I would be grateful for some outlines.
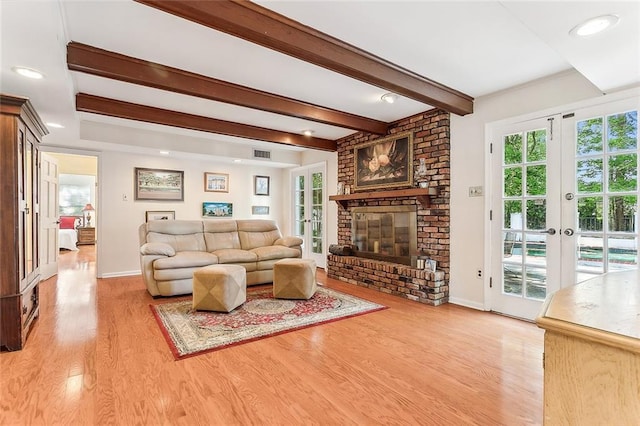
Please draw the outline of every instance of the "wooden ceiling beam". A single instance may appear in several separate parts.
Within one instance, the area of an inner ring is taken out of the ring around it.
[[[135,58],[76,42],[72,42],[67,45],[67,65],[70,70],[82,72],[126,82],[212,100],[270,112],[355,130],[378,134],[386,134],[388,123],[312,104],[193,73],[183,70]]]
[[[224,0],[212,1],[190,0],[179,1],[171,0],[135,0],[138,2],[277,51],[367,83],[459,115],[465,115],[473,112],[473,98],[467,95],[408,70],[342,41],[263,7],[245,0]]]
[[[147,106],[81,93],[77,93],[76,98],[76,110],[78,111],[158,124],[182,128],[264,141],[327,151],[337,151],[337,142],[321,138],[311,137],[238,123]]]

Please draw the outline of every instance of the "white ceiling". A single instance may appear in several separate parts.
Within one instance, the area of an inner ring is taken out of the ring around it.
[[[216,158],[250,158],[250,146],[283,153],[283,161],[271,163],[275,166],[292,165],[293,152],[299,148],[76,112],[74,95],[80,92],[295,133],[312,128],[318,138],[337,139],[355,131],[126,83],[67,70],[66,43],[74,41],[347,112],[389,122],[432,108],[427,105],[402,97],[393,106],[379,101],[386,91],[132,1],[44,1],[2,0],[0,4],[1,24],[0,91],[29,97],[44,121],[62,123],[66,129],[51,129],[45,144],[86,149],[115,149],[152,154],[161,149],[169,149],[176,155],[204,154]],[[257,3],[435,81],[472,96],[478,97],[574,68],[603,92],[640,84],[640,2],[589,1],[585,2],[437,1],[261,1]],[[617,26],[601,35],[582,39],[569,35],[569,30],[582,21],[603,14],[617,14],[621,19]],[[26,80],[10,70],[17,65],[35,68],[47,74],[44,80]]]

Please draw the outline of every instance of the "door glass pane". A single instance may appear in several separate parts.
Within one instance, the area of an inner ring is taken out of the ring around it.
[[[577,155],[586,155],[602,153],[603,149],[603,119],[600,117],[577,122]]]
[[[518,133],[519,134],[508,135],[504,137],[504,165],[517,164],[521,163],[523,158],[522,151],[522,134]]]
[[[504,222],[503,227],[507,229],[523,229],[523,219],[522,200],[504,200]]]
[[[602,192],[603,186],[603,163],[601,158],[599,159],[577,160],[577,188],[579,193],[593,193]]]
[[[536,299],[544,300],[546,296],[546,268],[541,267],[527,266],[526,271],[526,297]]]
[[[546,229],[546,200],[542,199],[537,199],[533,200],[527,200],[526,203],[527,209],[526,213],[527,223],[527,229],[532,230],[541,230]]]
[[[609,162],[608,166],[609,172],[609,191],[615,192],[626,191],[633,191],[637,189],[637,154],[623,154],[619,155],[613,155],[609,157]]]
[[[604,197],[581,197],[577,199],[577,209],[578,231],[603,231],[602,201]]]
[[[609,231],[618,232],[633,232],[637,230],[636,225],[636,209],[638,197],[629,195],[630,196],[615,196],[609,198],[609,208],[608,227]]]
[[[523,276],[522,271],[523,268],[521,264],[504,263],[503,266],[503,293],[508,294],[522,296],[522,280]]]
[[[608,133],[607,137],[608,141],[608,148],[609,152],[613,152],[621,150],[635,150],[637,147],[637,111],[630,111],[624,113],[612,115],[607,117]]]
[[[527,132],[527,161],[529,162],[544,161],[546,158],[546,132],[544,129]]]
[[[595,274],[600,274],[604,272],[603,253],[603,241],[602,237],[595,235],[583,235],[577,238],[578,270],[585,271]]]
[[[527,177],[526,175],[527,183],[527,195],[546,195],[546,166],[542,165],[537,165],[535,166],[528,166],[526,169]]]
[[[634,236],[613,236],[608,238],[608,259],[609,271],[632,269],[637,269],[638,265],[638,238]]]
[[[510,167],[504,169],[504,192],[504,196],[510,197],[513,196],[518,196],[522,195],[522,167]]]

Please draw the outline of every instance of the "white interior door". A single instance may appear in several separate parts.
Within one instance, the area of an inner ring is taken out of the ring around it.
[[[536,317],[547,294],[560,288],[561,212],[560,159],[561,153],[560,134],[555,123],[559,117],[547,117],[496,128],[493,133],[492,230],[491,310],[518,317],[532,319]]]
[[[325,187],[326,163],[321,163],[315,165],[298,168],[292,172],[293,227],[292,234],[303,239],[303,257],[315,260],[317,267],[326,268],[325,240],[326,206],[326,191]]]
[[[57,262],[59,250],[58,232],[59,222],[59,207],[58,178],[59,172],[57,159],[45,153],[41,153],[40,169],[40,195],[41,199],[39,204],[40,212],[40,237],[41,279],[44,280],[56,274],[58,270],[58,266]]]

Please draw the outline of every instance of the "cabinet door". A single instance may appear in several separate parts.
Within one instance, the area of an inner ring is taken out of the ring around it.
[[[25,279],[21,281],[21,291],[25,288],[37,277],[39,262],[39,246],[38,241],[39,231],[38,190],[37,192],[38,176],[38,152],[35,138],[32,133],[27,130],[25,133],[24,154],[24,198],[25,200],[21,209],[23,218],[24,229],[21,233],[24,243],[24,255]]]

